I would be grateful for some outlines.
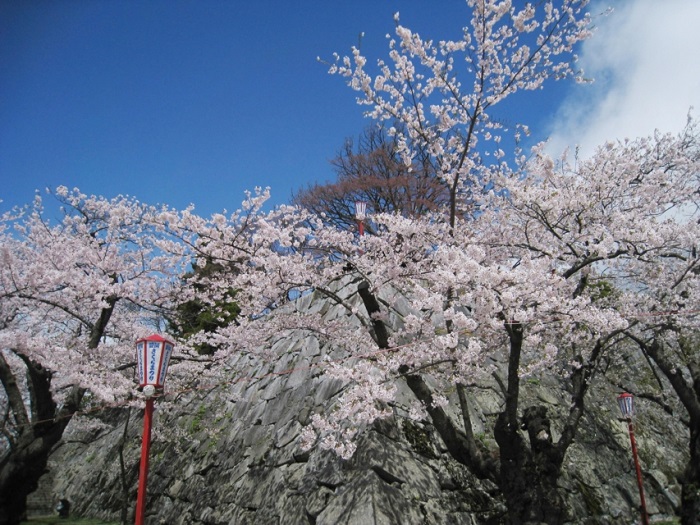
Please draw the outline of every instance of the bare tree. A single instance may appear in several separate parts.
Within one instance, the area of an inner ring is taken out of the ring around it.
[[[293,195],[292,202],[322,216],[327,223],[342,229],[351,229],[355,224],[355,201],[365,201],[369,213],[387,212],[400,214],[406,217],[415,217],[446,208],[450,198],[448,186],[436,176],[429,156],[419,152],[408,166],[400,156],[396,127],[389,128],[373,125],[366,128],[356,141],[348,139],[331,163],[337,175],[336,183],[313,184]],[[372,232],[372,224],[367,227]]]

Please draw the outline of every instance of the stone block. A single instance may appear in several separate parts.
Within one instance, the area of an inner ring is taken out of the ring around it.
[[[398,483],[404,492],[413,497],[422,499],[434,497],[438,497],[441,493],[440,483],[438,473],[420,460],[411,451],[379,433],[370,430],[359,439],[357,451],[351,461],[352,469],[362,470],[371,469],[383,480],[388,483]]]
[[[316,525],[386,525],[423,523],[423,516],[417,504],[409,500],[402,494],[400,489],[387,483],[379,478],[374,472],[364,472],[359,474],[350,482],[339,489],[334,497],[316,519]]]

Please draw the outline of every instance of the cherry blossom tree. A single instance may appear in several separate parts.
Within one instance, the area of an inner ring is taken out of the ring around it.
[[[303,330],[334,350],[324,373],[346,384],[332,412],[314,416],[302,439],[308,447],[316,444],[346,457],[353,455],[357,435],[379,418],[428,417],[454,458],[498,485],[508,506],[508,521],[560,523],[566,519],[557,485],[563,461],[585,410],[585,399],[599,371],[633,342],[657,362],[692,415],[696,358],[690,349],[698,327],[667,320],[683,306],[691,316],[696,310],[693,300],[697,279],[693,242],[697,240],[698,136],[692,123],[680,136],[664,135],[601,147],[590,160],[558,163],[538,150],[513,174],[503,165],[491,175],[491,192],[483,197],[482,213],[470,221],[458,217],[452,225],[438,216],[404,217],[394,214],[377,214],[378,233],[358,240],[351,232],[331,228],[308,210],[284,206],[265,214],[260,209],[267,194],[260,192],[244,213],[203,219],[188,213],[167,216],[170,231],[200,252],[234,266],[236,271],[217,276],[212,304],[230,289],[238,290],[241,310],[237,322],[201,336],[218,350],[218,358],[242,353],[256,359],[274,361],[273,343],[291,331]],[[492,424],[498,454],[491,454],[472,433],[471,389],[492,384],[502,393],[503,409]],[[569,398],[568,409],[551,415],[543,404],[523,399],[524,379],[557,376]],[[339,305],[348,314],[329,321],[321,310],[298,307],[297,298],[313,293]],[[683,352],[686,357],[687,375],[665,363]],[[417,404],[409,409],[400,393],[407,387]],[[557,418],[557,440],[549,420]]]
[[[540,151],[524,168],[528,177],[502,178],[495,186],[506,190],[496,200],[501,202],[492,212],[489,246],[502,245],[516,261],[533,258],[549,262],[551,271],[576,285],[572,297],[584,299],[601,314],[615,312],[625,322],[615,330],[599,325],[600,334],[613,334],[614,354],[606,354],[600,338],[587,343],[576,341],[568,358],[577,364],[572,377],[574,387],[587,378],[586,367],[617,358],[632,341],[666,378],[689,416],[690,444],[689,464],[681,480],[683,487],[683,523],[696,523],[698,519],[698,399],[698,359],[693,346],[698,334],[697,303],[698,270],[695,245],[700,234],[698,200],[700,189],[700,135],[695,122],[691,120],[679,135],[668,134],[600,146],[593,158],[571,164],[565,160],[558,165]],[[551,319],[571,316],[575,333],[591,333],[593,325],[576,309],[569,312],[562,310]],[[573,396],[572,415],[583,409],[583,396]],[[632,377],[622,387],[634,388],[636,378]],[[566,430],[557,447],[565,441]]]
[[[666,377],[667,383],[658,380],[659,392],[646,392],[646,398],[665,398],[670,387],[688,416],[680,416],[689,429],[689,460],[680,480],[682,487],[682,523],[688,524],[700,522],[700,391],[700,361],[697,353],[699,312],[698,293],[700,265],[697,256],[697,243],[700,236],[700,137],[696,122],[691,120],[680,135],[660,134],[646,139],[606,145],[598,151],[595,165],[584,164],[579,171],[580,184],[566,183],[559,177],[545,184],[573,200],[584,184],[599,196],[599,204],[584,209],[579,205],[574,220],[586,225],[577,227],[586,243],[573,245],[586,253],[583,263],[592,269],[582,285],[604,283],[614,291],[615,307],[629,319],[629,328],[624,332],[649,362],[655,377]],[[552,214],[546,212],[554,230],[566,239],[560,210],[555,221]],[[573,221],[569,219],[567,228],[573,229]]]
[[[45,217],[39,197],[31,208],[6,213],[0,226],[0,378],[4,390],[0,464],[0,516],[3,523],[18,523],[24,513],[27,495],[33,491],[45,469],[48,455],[87,396],[94,402],[113,402],[127,400],[135,390],[133,346],[135,339],[158,330],[161,326],[162,315],[175,301],[189,257],[183,247],[180,255],[165,253],[158,246],[160,233],[151,226],[150,218],[159,210],[124,197],[109,200],[99,197],[91,197],[60,187],[54,194],[62,206],[63,216],[57,223]]]
[[[434,426],[452,457],[501,489],[510,523],[539,522],[558,525],[567,519],[558,485],[563,462],[584,413],[586,396],[605,363],[632,346],[645,353],[667,379],[690,415],[691,461],[684,479],[684,506],[697,508],[698,364],[695,350],[696,328],[698,209],[698,135],[693,123],[679,136],[663,135],[601,147],[590,160],[553,160],[539,148],[510,168],[500,147],[503,131],[490,109],[516,92],[541,88],[547,80],[578,76],[572,64],[575,45],[590,34],[585,1],[563,0],[516,8],[508,1],[467,0],[472,16],[460,41],[427,41],[398,23],[388,59],[372,75],[359,49],[331,65],[331,73],[345,77],[373,119],[402,123],[390,130],[406,168],[423,152],[449,189],[448,210],[422,214],[379,213],[372,217],[377,234],[358,238],[350,231],[336,228],[308,209],[286,205],[264,213],[267,190],[250,195],[240,211],[203,218],[188,210],[152,209],[126,199],[107,201],[61,190],[60,195],[73,209],[59,226],[51,226],[37,212],[18,222],[19,231],[2,233],[2,379],[12,410],[6,441],[13,445],[24,429],[60,428],[60,422],[27,414],[45,405],[23,401],[14,369],[37,362],[54,376],[29,375],[26,391],[84,394],[86,388],[104,400],[123,395],[133,384],[118,373],[136,334],[175,303],[174,292],[207,308],[225,304],[235,290],[236,320],[190,335],[188,344],[217,350],[210,358],[225,364],[240,353],[261,361],[275,361],[274,343],[291,331],[304,330],[331,351],[323,373],[344,383],[331,411],[313,416],[301,439],[305,447],[319,446],[350,458],[359,434],[378,419],[423,418]],[[501,397],[502,409],[492,421],[493,449],[475,437],[472,405],[476,388],[494,388]],[[527,393],[527,379],[556,376],[568,398],[564,409],[553,413]],[[330,320],[318,309],[301,307],[309,293],[335,303],[345,314]],[[191,260],[231,269],[225,272],[193,272],[185,292],[182,278]],[[467,215],[477,201],[480,213]],[[550,422],[556,417],[557,439]]]
[[[347,78],[349,86],[360,93],[359,103],[370,107],[366,114],[374,119],[399,121],[404,126],[390,130],[397,136],[400,151],[407,167],[418,152],[428,152],[439,175],[450,188],[449,231],[441,240],[446,246],[465,246],[477,241],[456,239],[475,226],[460,225],[459,217],[479,200],[474,192],[490,185],[488,152],[497,161],[506,155],[499,147],[504,129],[491,115],[492,107],[517,92],[542,88],[546,80],[581,76],[572,66],[574,45],[590,35],[585,1],[544,2],[542,14],[531,3],[518,10],[508,1],[467,1],[473,15],[461,41],[432,42],[400,25],[397,17],[396,40],[391,39],[389,61],[378,61],[378,73],[371,75],[366,58],[355,48],[351,57],[337,58],[329,71]],[[532,268],[544,263],[529,257],[517,265],[502,283],[491,280],[484,290],[495,318],[501,317],[505,330],[500,339],[509,346],[507,385],[503,385],[506,407],[495,429],[501,452],[499,479],[513,520],[534,519],[555,523],[563,519],[555,488],[564,454],[573,437],[582,410],[571,411],[566,433],[556,449],[550,441],[538,442],[539,436],[550,436],[541,410],[532,411],[525,425],[530,429],[531,449],[527,452],[517,432],[519,378],[523,348],[527,339],[520,313],[511,312],[512,301],[524,308],[531,302],[538,304],[537,313],[582,300],[550,273],[540,273],[544,281],[532,278]],[[455,377],[464,421],[464,437],[459,433],[434,400],[432,392],[419,374],[411,373],[412,367],[404,362],[398,368],[419,400],[426,404],[433,421],[454,454],[486,477],[494,470],[473,441],[465,388],[471,379]],[[574,396],[581,405],[597,358],[617,338],[617,331],[599,331],[594,321],[589,344],[598,349],[576,372]],[[458,306],[459,287],[464,288],[465,283],[456,282],[436,291],[446,312]],[[498,275],[504,275],[504,257],[490,257],[479,262],[491,274],[495,263]],[[453,320],[447,317],[444,328],[455,346],[456,330]],[[551,290],[551,297],[557,297],[556,304],[532,298],[544,290]],[[520,298],[510,290],[515,282],[527,292]],[[493,339],[487,339],[480,346],[493,347]],[[621,326],[613,319],[608,319],[610,326]],[[553,345],[545,346],[553,356]],[[476,281],[469,288],[480,289]],[[368,312],[373,313],[367,299]]]
[[[375,216],[382,233],[363,238],[359,251],[351,233],[323,227],[320,219],[304,211],[283,209],[257,217],[248,236],[237,225],[217,228],[218,242],[208,241],[205,248],[233,256],[248,255],[224,286],[242,290],[239,323],[222,329],[210,340],[225,353],[246,353],[257,358],[275,360],[268,352],[272,342],[292,330],[305,330],[335,350],[325,374],[347,383],[336,407],[327,417],[315,416],[305,436],[310,446],[316,441],[346,457],[353,453],[355,435],[378,418],[391,416],[397,408],[397,383],[405,382],[442,437],[451,455],[481,476],[500,484],[502,491],[520,495],[509,502],[513,517],[561,522],[561,502],[556,492],[558,470],[583,411],[583,400],[599,358],[618,340],[627,323],[607,305],[595,305],[587,294],[577,293],[578,282],[552,270],[553,259],[521,256],[519,260],[501,244],[490,246],[481,239],[490,230],[488,221],[465,224],[458,220],[454,229],[447,224],[427,218],[411,219],[393,215]],[[579,359],[568,377],[572,386],[572,407],[565,424],[566,434],[558,443],[553,443],[546,415],[540,407],[531,407],[520,416],[519,382],[524,375],[545,372],[552,366],[568,369],[573,359]],[[503,393],[505,409],[494,429],[501,452],[500,466],[473,436],[468,388],[491,380],[494,373]],[[328,322],[320,312],[296,309],[291,299],[312,292],[334,301],[347,311],[347,317]],[[529,450],[519,431],[524,423],[532,434]],[[462,417],[455,421],[447,411],[456,402]],[[449,394],[457,384],[457,399]]]
[[[366,57],[355,47],[350,57],[336,55],[329,72],[345,78],[349,86],[358,93],[358,104],[369,107],[365,115],[379,121],[399,122],[402,126],[390,128],[389,133],[397,136],[398,150],[408,167],[419,154],[429,156],[438,176],[443,179],[450,189],[450,220],[455,221],[458,205],[473,204],[472,191],[483,186],[479,167],[490,165],[489,159],[505,157],[500,145],[506,129],[492,114],[492,108],[518,92],[542,89],[547,80],[571,78],[582,81],[581,72],[574,68],[576,44],[590,36],[590,17],[585,11],[588,0],[564,0],[543,2],[538,7],[529,3],[517,8],[510,0],[466,0],[472,16],[460,40],[427,40],[400,24],[396,14],[396,37],[389,40],[389,60],[377,60],[377,72],[373,74]],[[526,126],[517,125],[516,136],[528,131]]]
[[[499,143],[499,124],[490,118],[490,108],[513,93],[540,88],[547,79],[573,77],[574,44],[587,37],[589,20],[580,1],[546,2],[539,17],[533,5],[517,11],[509,2],[468,1],[473,16],[460,41],[427,42],[403,26],[397,24],[397,40],[390,40],[390,62],[379,62],[379,73],[372,77],[359,50],[331,65],[330,72],[345,76],[372,118],[402,123],[388,130],[405,165],[410,168],[419,152],[426,155],[449,190],[447,212],[415,217],[381,213],[372,217],[380,234],[361,239],[359,250],[352,233],[324,226],[324,220],[307,210],[282,207],[268,214],[249,212],[242,224],[220,217],[209,224],[193,224],[191,215],[168,221],[176,234],[203,231],[202,237],[186,241],[208,256],[237,267],[217,288],[241,290],[239,322],[203,336],[223,353],[244,352],[270,359],[270,342],[289,330],[309,330],[347,359],[330,362],[326,373],[348,384],[330,417],[316,416],[304,437],[346,457],[354,451],[353,439],[367,424],[391,414],[399,382],[404,381],[432,421],[454,458],[501,486],[513,521],[536,520],[559,524],[565,518],[556,485],[561,464],[582,413],[584,397],[600,356],[620,338],[626,323],[615,310],[593,304],[589,297],[578,292],[575,280],[552,269],[552,260],[513,253],[503,242],[491,245],[482,240],[492,228],[485,212],[466,224],[463,213],[475,202],[474,188],[488,187],[492,174],[479,141]],[[570,376],[574,401],[561,442],[553,444],[547,416],[539,407],[530,407],[523,417],[531,436],[529,449],[521,435],[519,383],[524,370],[533,373],[557,361],[568,363],[564,355],[579,357]],[[473,436],[467,389],[471,385],[490,380],[494,372],[504,397],[505,408],[494,430],[502,458],[496,462]],[[346,309],[348,317],[328,323],[319,313],[297,311],[291,300],[310,292],[323,295]],[[449,393],[456,383],[460,421],[448,415]],[[505,382],[496,372],[502,368],[507,371]],[[582,322],[587,329],[573,329]]]
[[[491,159],[505,156],[498,147],[502,128],[490,115],[491,108],[515,92],[540,89],[546,80],[575,77],[573,47],[589,35],[585,1],[544,2],[540,13],[531,4],[517,10],[508,2],[469,0],[472,17],[460,41],[428,41],[397,23],[396,40],[390,40],[390,61],[379,61],[377,74],[372,77],[359,50],[331,65],[330,72],[345,77],[375,120],[401,123],[389,129],[402,162],[411,170],[418,155],[424,155],[448,189],[448,212],[412,217],[408,214],[379,214],[372,217],[380,234],[362,238],[359,249],[354,234],[327,226],[321,218],[307,210],[283,206],[265,215],[259,208],[266,194],[253,196],[244,211],[229,218],[219,214],[207,222],[188,213],[165,218],[170,232],[207,260],[233,267],[235,271],[201,283],[211,305],[223,300],[228,290],[236,290],[241,310],[236,323],[194,336],[219,351],[215,357],[242,352],[261,359],[273,359],[270,343],[290,330],[307,330],[346,358],[328,362],[327,375],[345,380],[346,387],[329,417],[315,416],[304,437],[308,445],[318,442],[347,458],[354,450],[353,438],[369,423],[392,414],[398,383],[405,381],[419,407],[426,411],[454,458],[501,486],[513,522],[536,520],[559,524],[565,518],[556,485],[562,461],[582,413],[583,399],[600,356],[617,341],[627,324],[614,309],[594,304],[589,295],[578,292],[577,280],[552,268],[552,260],[514,252],[510,236],[493,245],[483,240],[491,229],[485,212],[467,224],[463,218],[477,198],[475,188],[488,187],[492,169],[482,142],[496,146]],[[578,358],[570,375],[573,400],[564,435],[558,444],[553,444],[546,413],[536,406],[522,416],[531,436],[529,448],[521,435],[519,384],[522,373],[534,373],[557,361],[568,363],[572,354]],[[495,461],[473,436],[467,389],[471,385],[490,380],[494,372],[503,394],[505,407],[494,429],[502,459]],[[328,323],[318,312],[297,310],[293,300],[308,293],[319,294],[345,308],[348,316]],[[460,421],[449,416],[450,392],[456,383]],[[497,372],[506,369],[506,380]]]
[[[634,186],[640,176],[662,181],[667,171],[650,163],[643,144],[662,144],[654,139],[620,148],[604,146],[590,162],[554,170],[556,163],[539,152],[515,173],[498,161],[506,155],[498,147],[502,131],[489,110],[512,93],[541,88],[547,79],[577,76],[571,64],[574,45],[589,34],[584,2],[545,2],[540,18],[532,5],[516,11],[509,2],[469,1],[473,16],[462,41],[432,43],[398,24],[396,41],[390,40],[390,62],[379,62],[379,72],[372,77],[359,50],[333,64],[330,71],[346,78],[374,119],[400,121],[404,127],[391,130],[405,164],[410,167],[417,151],[427,152],[450,190],[449,213],[412,217],[381,213],[372,218],[380,233],[357,241],[351,233],[325,227],[322,219],[305,210],[282,207],[268,214],[252,211],[241,223],[220,217],[212,223],[192,225],[192,216],[170,221],[176,231],[206,233],[188,242],[238,268],[218,289],[242,289],[240,321],[206,337],[223,352],[245,352],[262,359],[274,359],[269,344],[289,330],[306,330],[335,349],[326,373],[347,383],[335,409],[327,416],[316,415],[304,435],[306,444],[332,449],[345,457],[352,455],[356,434],[377,419],[396,415],[400,385],[405,384],[440,434],[451,456],[500,486],[511,522],[536,521],[561,524],[566,518],[557,485],[563,461],[584,412],[585,397],[601,364],[630,337],[633,322],[625,305],[642,297],[628,278],[610,285],[607,279],[619,264],[639,266],[673,239],[653,237],[659,222],[664,185]],[[552,370],[562,376],[570,396],[569,411],[559,417],[560,437],[555,442],[545,406],[522,404],[523,378]],[[499,452],[496,459],[473,436],[469,388],[494,381],[503,395],[503,409],[492,427]],[[321,294],[346,309],[348,317],[329,322],[317,312],[296,309],[293,299],[308,293]],[[656,248],[616,250],[615,245],[627,245],[631,236],[621,226],[645,223],[650,239],[636,238]],[[673,148],[659,148],[659,166],[672,166],[674,154],[693,170],[692,158],[672,139]],[[460,212],[478,200],[482,210],[469,222]],[[487,161],[488,142],[495,144],[494,162]],[[477,197],[475,188],[492,190]]]

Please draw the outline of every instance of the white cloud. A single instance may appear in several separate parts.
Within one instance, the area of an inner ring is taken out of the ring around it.
[[[610,140],[622,140],[650,134],[657,130],[664,132],[677,132],[684,126],[691,106],[696,109],[691,113],[697,117],[700,112],[700,32],[697,25],[700,20],[700,2],[696,0],[621,0],[613,2],[614,12],[598,21],[598,29],[593,38],[584,44],[580,61],[586,75],[595,79],[594,85],[576,88],[561,106],[550,132],[550,152],[559,154],[564,148],[578,146],[582,156],[589,156],[596,146]],[[596,1],[591,11],[601,8],[602,2]]]

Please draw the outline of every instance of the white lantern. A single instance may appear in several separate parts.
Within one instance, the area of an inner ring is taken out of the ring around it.
[[[366,215],[366,206],[367,206],[366,202],[361,201],[357,201],[355,204],[355,217],[358,221],[362,221],[365,219]]]
[[[137,364],[137,369],[140,388],[151,386],[156,389],[162,389],[165,380],[168,364],[174,348],[174,344],[170,341],[165,339],[159,335],[153,333],[153,335],[140,339],[136,342]]]
[[[623,419],[631,420],[634,414],[634,409],[633,398],[632,394],[626,393],[622,393],[617,399],[620,410],[622,414]]]

